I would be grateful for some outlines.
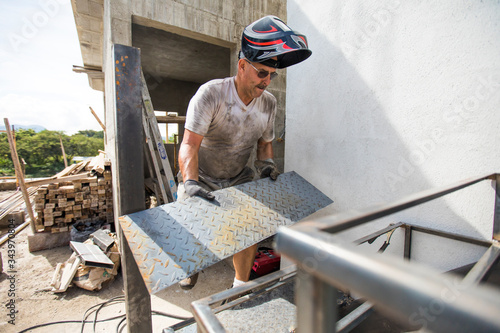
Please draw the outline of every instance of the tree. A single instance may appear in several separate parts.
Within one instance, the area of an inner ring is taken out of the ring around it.
[[[98,132],[91,130],[80,131],[72,136],[67,136],[62,132],[45,130],[37,133],[33,130],[19,130],[15,132],[16,144],[19,157],[24,159],[26,163],[26,174],[33,177],[43,177],[50,176],[60,171],[64,168],[64,162],[61,149],[60,139],[62,139],[68,161],[74,156],[96,156],[99,150],[104,149],[103,131]],[[11,157],[10,150],[6,133],[0,134],[0,172],[3,174],[14,175],[14,168]]]
[[[104,132],[102,131],[86,130],[82,130],[77,133],[78,134],[80,134],[90,138],[93,138],[104,139]]]
[[[77,134],[75,134],[68,138],[68,145],[65,144],[65,147],[67,154],[71,154],[71,156],[98,156],[98,150],[104,150],[104,140],[98,136],[94,136],[88,137],[79,133],[83,131],[81,131]]]

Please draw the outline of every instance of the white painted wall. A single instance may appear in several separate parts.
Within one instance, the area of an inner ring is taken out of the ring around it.
[[[285,169],[297,171],[336,202],[327,213],[365,208],[378,203],[391,202],[407,195],[485,173],[500,172],[500,4],[496,1],[374,1],[288,0],[288,25],[306,35],[313,51],[311,58],[287,71],[287,102]],[[485,181],[470,188],[357,229],[348,235],[353,237],[367,234],[391,222],[402,221],[491,240],[492,232],[494,194],[491,181]],[[485,252],[482,248],[429,236],[415,235],[413,258],[443,270],[476,261]],[[402,231],[393,236],[392,253],[402,253]]]

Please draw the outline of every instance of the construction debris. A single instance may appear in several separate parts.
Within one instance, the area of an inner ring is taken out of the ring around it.
[[[113,244],[108,250],[104,252],[94,243],[95,237],[89,239],[82,243],[76,242],[70,242],[71,248],[75,251],[65,263],[58,263],[55,270],[51,283],[52,291],[56,293],[65,292],[71,283],[81,288],[88,290],[100,290],[104,282],[112,281],[118,273],[118,269],[120,264],[120,256],[115,234],[100,230],[100,231],[113,240]]]
[[[56,293],[65,292],[69,286],[72,280],[75,275],[77,270],[81,263],[81,259],[74,254],[64,263],[60,264],[62,263],[57,264],[55,273],[51,282],[51,286],[53,287],[52,291]]]

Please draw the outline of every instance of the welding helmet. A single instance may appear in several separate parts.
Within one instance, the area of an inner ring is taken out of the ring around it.
[[[306,36],[294,31],[283,22],[282,20],[275,16],[266,16],[248,25],[243,31],[240,58],[245,58],[252,62],[257,62],[270,67],[277,68],[285,68],[298,63],[308,58],[313,53],[308,48]],[[277,60],[272,59],[275,56]]]

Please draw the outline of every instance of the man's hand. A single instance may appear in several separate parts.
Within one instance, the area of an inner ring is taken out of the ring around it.
[[[277,167],[272,159],[268,159],[266,160],[256,160],[254,163],[255,168],[256,166],[257,171],[260,175],[261,179],[262,178],[270,177],[272,180],[276,180],[280,173]]]
[[[189,179],[191,180],[187,180],[184,182],[185,192],[190,196],[198,196],[206,199],[211,201],[215,199],[215,196],[211,193],[200,186],[197,181],[193,180]]]

